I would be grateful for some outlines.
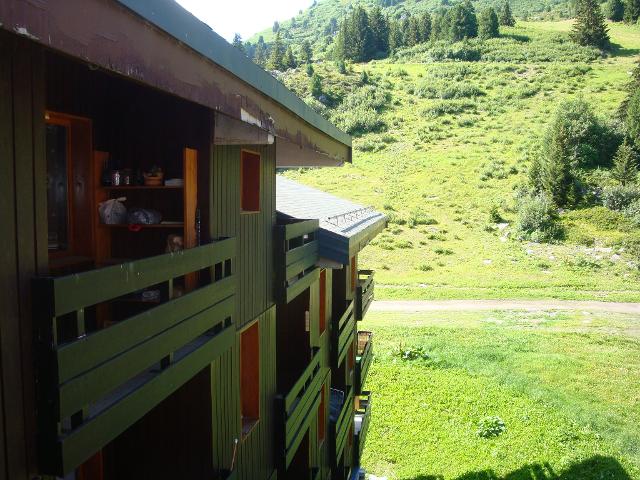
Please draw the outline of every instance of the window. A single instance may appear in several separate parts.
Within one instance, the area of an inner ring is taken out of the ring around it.
[[[320,285],[320,289],[319,296],[320,296],[319,303],[320,301],[319,310],[319,334],[322,335],[326,329],[326,270],[322,269],[320,273],[320,280],[319,278]]]
[[[260,386],[259,349],[259,324],[256,322],[241,333],[240,342],[241,357],[240,362],[241,384],[240,389],[242,426],[243,436],[246,436],[259,419],[259,390]]]
[[[318,444],[320,445],[324,442],[326,435],[326,430],[325,432],[326,424],[326,419],[325,414],[326,410],[325,397],[325,385],[323,385],[321,391],[321,398],[319,407],[318,412],[318,416],[317,420],[318,424]]]
[[[260,154],[242,150],[241,155],[241,210],[244,212],[256,212],[260,211]]]
[[[46,129],[47,186],[48,230],[48,251],[53,252],[68,251],[70,238],[69,217],[70,202],[68,184],[70,176],[68,160],[68,126],[60,124],[47,124]]]
[[[355,291],[356,287],[357,272],[356,267],[356,258],[355,256],[351,258],[350,264],[351,286],[351,291]]]

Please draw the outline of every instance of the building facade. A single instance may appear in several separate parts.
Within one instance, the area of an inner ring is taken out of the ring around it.
[[[337,166],[351,160],[351,139],[313,111],[288,90],[171,0],[70,0],[58,1],[2,0],[0,4],[0,214],[5,233],[0,282],[0,442],[0,479],[64,478],[71,479],[347,479],[357,474],[370,414],[370,396],[363,386],[372,356],[371,334],[356,327],[373,298],[373,273],[359,269],[357,254],[386,223],[383,215],[335,200],[332,211],[313,208],[313,199],[299,191],[299,211],[277,203],[299,185],[277,180],[276,168]]]

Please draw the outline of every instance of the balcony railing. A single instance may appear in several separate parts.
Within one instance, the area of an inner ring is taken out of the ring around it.
[[[35,278],[33,284],[38,370],[38,417],[40,438],[41,466],[43,473],[64,476],[119,435],[233,345],[235,338],[234,317],[236,284],[233,265],[236,252],[236,239],[230,238],[195,248],[58,278]],[[203,272],[211,283],[100,330],[86,333],[84,312],[152,286],[165,285],[171,292],[174,279],[196,272]],[[59,335],[66,328],[64,343]]]
[[[331,334],[331,355],[333,367],[337,369],[346,356],[349,350],[349,346],[353,343],[355,336],[354,302],[352,300],[343,314],[333,326]]]
[[[366,313],[374,298],[374,271],[370,270],[359,270],[358,275],[358,282],[356,290],[356,296],[355,300],[356,306],[356,320],[362,320]]]
[[[373,336],[372,332],[366,331],[358,331],[358,344],[356,357],[355,378],[355,382],[356,394],[361,394],[363,387],[373,356],[373,347],[372,342]]]
[[[275,295],[277,303],[288,303],[317,280],[319,276],[319,270],[315,267],[318,260],[318,243],[315,236],[319,226],[319,220],[307,220],[293,223],[275,226],[275,268],[276,276]]]
[[[355,464],[358,465],[360,461],[366,440],[367,433],[369,428],[371,411],[371,392],[362,392],[362,394],[356,397],[356,409],[354,421],[355,443],[354,455],[356,455]]]
[[[338,464],[339,459],[342,454],[347,443],[347,439],[354,416],[354,402],[353,389],[349,388],[348,392],[346,393],[340,413],[335,423],[330,421],[330,433],[333,440],[332,463],[333,461],[334,466]]]
[[[283,462],[282,467],[288,468],[311,422],[317,418],[317,412],[321,400],[320,396],[322,386],[329,370],[321,368],[321,352],[317,348],[311,362],[293,386],[285,396],[276,396],[276,409],[280,432],[280,438],[279,443],[282,449],[283,454],[278,456]]]

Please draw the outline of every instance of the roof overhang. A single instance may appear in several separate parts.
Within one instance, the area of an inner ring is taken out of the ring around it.
[[[85,62],[204,106],[276,138],[283,159],[278,161],[278,167],[305,166],[336,166],[351,161],[351,137],[338,129],[306,104],[277,80],[172,0],[68,0],[57,2],[18,0],[0,1],[0,27]],[[226,140],[218,135],[220,143]],[[238,141],[230,137],[229,142]]]

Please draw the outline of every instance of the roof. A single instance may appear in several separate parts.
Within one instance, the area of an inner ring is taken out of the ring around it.
[[[319,237],[320,256],[344,264],[348,263],[351,256],[361,250],[381,231],[386,227],[387,219],[385,215],[370,208],[335,196],[314,188],[299,183],[282,176],[277,175],[276,209],[279,216],[289,219],[297,219],[301,220],[318,219],[320,224]]]
[[[118,0],[118,2],[202,55],[264,94],[273,99],[311,125],[344,145],[351,146],[351,136],[340,130],[310,107],[270,74],[254,63],[245,55],[189,12],[172,0]]]

